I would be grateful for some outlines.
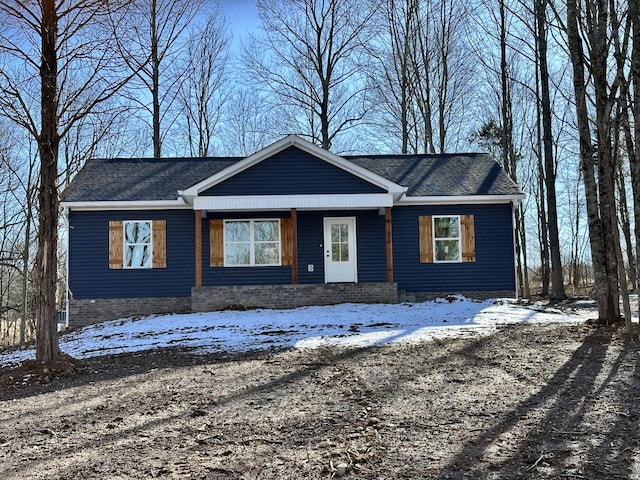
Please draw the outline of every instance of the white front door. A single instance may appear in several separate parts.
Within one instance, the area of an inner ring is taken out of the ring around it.
[[[356,241],[356,222],[354,217],[346,217],[342,218],[324,218],[324,231],[325,283],[352,282],[357,282]]]

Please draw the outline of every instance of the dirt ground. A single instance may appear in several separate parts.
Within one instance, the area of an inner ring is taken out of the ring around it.
[[[232,356],[198,356],[186,351],[168,350],[99,358],[87,361],[84,368],[46,384],[11,387],[5,371],[4,386],[0,387],[0,479],[299,479],[303,478],[392,479],[640,479],[640,346],[627,342],[613,329],[599,329],[586,325],[507,326],[494,336],[358,349],[265,352]]]

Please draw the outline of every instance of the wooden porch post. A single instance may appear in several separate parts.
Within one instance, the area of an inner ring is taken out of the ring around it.
[[[297,286],[298,282],[298,262],[297,239],[297,212],[295,208],[291,208],[291,213],[292,240],[292,284]]]
[[[386,247],[386,261],[387,283],[393,283],[393,257],[392,234],[392,228],[391,207],[385,207],[385,225]]]
[[[195,210],[195,287],[202,287],[202,210]]]

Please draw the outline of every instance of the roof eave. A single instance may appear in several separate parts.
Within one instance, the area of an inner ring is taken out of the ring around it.
[[[431,205],[478,204],[498,204],[513,203],[518,204],[524,199],[525,195],[521,193],[516,194],[492,195],[474,195],[452,196],[410,196],[399,199],[394,206]]]
[[[61,202],[61,207],[69,210],[80,211],[94,211],[117,210],[150,210],[173,209],[188,209],[193,208],[181,199],[171,200],[117,201],[65,201]]]

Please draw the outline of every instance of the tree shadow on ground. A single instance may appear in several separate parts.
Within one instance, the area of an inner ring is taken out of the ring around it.
[[[404,347],[403,355],[416,355],[414,364],[394,365],[381,357],[376,365],[366,364],[373,352],[386,352],[385,347],[338,349],[327,349],[287,356],[261,351],[237,355],[193,355],[186,351],[172,349],[92,359],[89,372],[50,385],[9,392],[17,398],[60,391],[57,401],[65,401],[67,389],[98,383],[103,394],[99,399],[83,394],[67,400],[73,407],[63,413],[71,417],[74,411],[96,411],[97,422],[105,422],[105,408],[113,429],[44,452],[30,463],[32,471],[47,467],[58,458],[72,458],[80,452],[115,452],[124,441],[131,443],[140,438],[156,438],[158,432],[183,432],[189,435],[177,438],[178,442],[192,441],[193,433],[190,418],[201,416],[211,419],[212,427],[200,440],[210,456],[218,447],[227,452],[230,444],[248,449],[249,442],[274,443],[285,449],[308,447],[324,439],[344,439],[344,445],[353,445],[372,425],[378,435],[378,425],[370,418],[397,396],[413,393],[408,387],[417,379],[430,377],[434,365],[456,364],[460,371],[482,368],[496,348],[522,334],[523,329],[513,328],[503,336],[478,338],[419,346]],[[516,475],[530,478],[629,478],[633,470],[633,446],[638,440],[638,414],[631,409],[637,393],[640,364],[637,348],[610,348],[611,334],[594,332],[583,337],[579,345],[535,394],[529,395],[477,433],[469,433],[466,443],[450,446],[454,453],[441,464],[433,468],[425,463],[415,470],[417,475],[399,475],[395,478],[511,478]],[[251,420],[251,414],[217,423],[230,405],[281,411],[284,405],[278,402],[292,391],[307,387],[309,392],[319,392],[325,387],[335,397],[326,410],[302,417],[284,412],[265,437],[257,439],[230,430],[229,423]],[[135,395],[136,381],[143,381],[156,370],[194,367],[187,375],[204,377],[188,394],[188,399],[174,404],[170,395],[163,399],[165,405],[154,405],[169,385],[162,385],[145,400]],[[233,379],[238,385],[221,393],[215,392],[217,380],[214,376],[207,377],[206,370],[236,362],[256,360],[255,367],[274,361],[296,360],[273,368],[270,375],[243,378],[239,372]],[[117,427],[118,403],[125,408],[133,401],[146,401],[151,414],[141,423]],[[381,449],[379,457],[370,460],[365,478],[381,478],[380,469],[391,463],[399,472],[402,459],[394,458]],[[111,399],[109,382],[124,378],[127,384]],[[349,369],[359,365],[366,365],[370,379],[357,378]],[[519,428],[522,435],[505,443],[505,434]],[[63,427],[66,419],[52,421],[51,429],[57,431]],[[396,435],[389,427],[380,427],[381,437]],[[63,470],[84,467],[81,460]],[[46,401],[41,411],[57,407]],[[235,470],[224,478],[241,478]],[[24,466],[6,471],[18,475]],[[427,451],[413,451],[415,455],[427,456]],[[610,426],[605,430],[595,430],[603,424]],[[416,426],[428,428],[426,421]]]
[[[0,370],[0,401],[24,398],[73,388],[100,382],[109,382],[136,375],[141,375],[155,370],[214,364],[222,364],[247,360],[266,358],[274,352],[263,349],[237,353],[221,352],[201,354],[192,352],[197,349],[169,347],[143,351],[92,357],[84,360],[73,360],[76,368],[63,371],[46,382],[42,382],[42,367],[29,379],[29,372],[23,372],[20,367]],[[9,379],[16,371],[18,377]]]
[[[583,343],[546,383],[540,391],[525,399],[493,426],[485,430],[461,448],[434,479],[499,478],[515,474],[529,478],[631,478],[633,468],[633,457],[638,440],[638,420],[640,416],[633,408],[639,391],[640,358],[636,346],[621,348],[616,352],[609,352],[611,334],[594,333],[585,337]],[[502,436],[517,428],[529,430],[524,438],[509,444],[499,443]],[[601,430],[603,425],[609,425],[608,430]],[[607,355],[615,357],[606,362]],[[515,472],[514,465],[519,465]]]
[[[320,359],[302,363],[295,366],[292,371],[278,376],[268,381],[245,388],[240,388],[232,394],[220,396],[213,401],[206,394],[206,387],[203,381],[202,399],[191,405],[188,410],[180,409],[158,418],[151,418],[141,424],[103,434],[69,446],[58,448],[53,452],[34,459],[29,463],[29,469],[35,473],[51,467],[57,458],[68,458],[78,453],[112,448],[126,439],[145,438],[150,436],[151,432],[171,430],[171,425],[190,417],[194,418],[207,415],[227,405],[252,399],[264,399],[265,394],[271,395],[288,388],[293,388],[302,379],[333,364],[366,355],[370,348],[349,348],[324,356]],[[176,356],[180,358],[181,366],[212,366],[248,360],[268,360],[274,353],[262,350],[235,355],[220,354],[191,356],[183,352],[170,351],[156,351],[151,361],[147,352],[136,355],[129,354],[109,359],[116,360],[121,365],[124,356],[130,363],[124,368],[119,368],[112,371],[108,369],[100,372],[99,381],[104,382],[151,372],[161,368],[176,369]],[[92,384],[91,375],[77,376],[73,382],[65,383],[59,382],[44,392],[39,389],[26,389],[24,397],[50,392],[63,391],[72,387],[79,387]],[[92,396],[88,396],[70,400],[75,411],[88,411],[95,407]],[[7,468],[2,472],[9,478],[17,474],[21,479],[28,470],[24,464],[17,468]],[[57,425],[52,428],[47,427],[38,433],[58,436]],[[42,406],[40,413],[55,410],[59,405],[48,403]],[[61,473],[63,478],[68,474],[71,479],[71,471]],[[98,364],[108,359],[103,357],[97,360]],[[78,464],[65,468],[78,468]],[[106,399],[102,397],[101,402],[106,403]]]

